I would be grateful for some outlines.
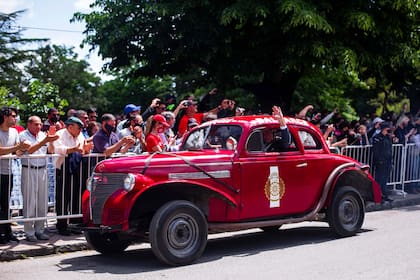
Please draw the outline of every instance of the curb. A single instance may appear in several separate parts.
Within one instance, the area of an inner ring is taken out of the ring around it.
[[[39,248],[30,248],[19,250],[5,250],[0,253],[0,262],[6,261],[10,261],[22,259],[26,259],[39,256],[43,256],[55,254],[67,253],[86,250],[91,250],[86,242],[81,243],[60,245],[48,244]]]
[[[366,212],[370,212],[377,211],[386,210],[408,206],[416,205],[420,205],[420,196],[416,196],[414,197],[399,199],[395,199],[395,200],[391,202],[387,202],[379,204],[370,204],[366,205]]]

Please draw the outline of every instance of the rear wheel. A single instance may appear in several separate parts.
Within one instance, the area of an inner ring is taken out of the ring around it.
[[[120,240],[116,233],[106,233],[102,234],[98,232],[93,232],[85,231],[84,234],[87,241],[91,248],[103,254],[109,254],[120,253],[124,251],[130,244],[130,242],[125,240]]]
[[[345,186],[338,189],[334,194],[332,202],[327,212],[328,222],[330,226],[334,233],[341,237],[345,237],[355,235],[359,231],[362,226],[364,220],[365,212],[365,208],[363,200],[359,192],[354,188],[349,186]]]
[[[178,200],[167,203],[160,208],[158,210],[153,217],[150,226],[150,241],[153,252],[158,259],[163,262],[170,265],[185,265],[193,262],[201,256],[206,246],[208,231],[206,218],[200,209],[189,201]]]

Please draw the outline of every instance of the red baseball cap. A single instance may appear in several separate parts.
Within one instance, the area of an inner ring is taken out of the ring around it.
[[[163,124],[165,126],[163,127],[169,128],[170,126],[166,121],[165,117],[163,115],[159,114],[155,114],[153,117],[153,121],[154,120],[158,122]]]

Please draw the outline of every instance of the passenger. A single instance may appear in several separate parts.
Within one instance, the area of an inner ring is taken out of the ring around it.
[[[279,129],[280,135],[275,137],[272,129],[264,129],[263,134],[263,139],[265,146],[265,152],[278,152],[286,150],[289,146],[291,138],[290,133],[286,124],[281,108],[277,106],[273,106],[272,110],[273,110],[272,116],[278,120],[280,125],[280,131]]]

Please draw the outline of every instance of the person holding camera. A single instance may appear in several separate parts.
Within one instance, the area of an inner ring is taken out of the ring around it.
[[[181,110],[185,110],[184,114],[179,121],[178,128],[178,138],[182,138],[183,136],[187,131],[188,127],[188,120],[192,118],[196,120],[198,124],[201,124],[208,116],[212,114],[216,114],[219,108],[215,108],[207,112],[203,113],[199,113],[197,109],[197,102],[192,100],[183,100],[177,108],[174,113],[179,111]]]
[[[166,105],[158,98],[154,98],[151,103],[150,105],[141,115],[144,121],[146,121],[150,118],[149,117],[158,113],[160,113],[166,110]]]
[[[217,108],[217,118],[231,117],[235,115],[235,101],[227,99],[223,99],[221,103]]]
[[[128,122],[130,118],[135,116],[136,115],[140,114],[141,108],[141,106],[137,106],[133,104],[127,104],[124,108],[124,115],[125,119],[119,122],[116,128],[117,133],[119,132],[126,127],[126,123]]]

